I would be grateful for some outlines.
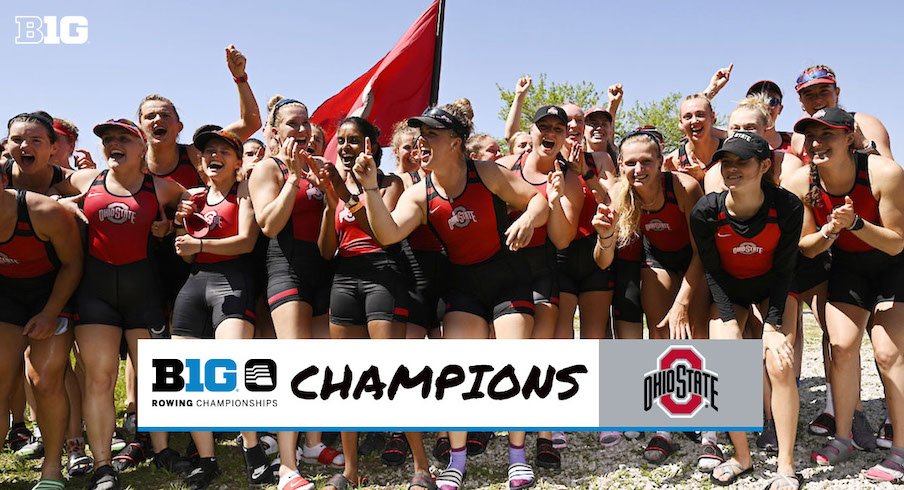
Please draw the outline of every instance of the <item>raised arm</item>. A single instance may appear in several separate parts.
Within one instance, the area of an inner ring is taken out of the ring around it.
[[[566,249],[573,239],[577,231],[579,218],[584,201],[582,187],[578,176],[573,172],[564,172],[558,170],[548,174],[547,193],[551,208],[547,225],[547,229],[550,240],[558,249]]]
[[[529,89],[531,85],[532,81],[530,76],[522,76],[518,81],[515,88],[514,98],[505,124],[504,139],[508,142],[514,134],[520,130],[520,125],[522,116],[523,106]]]
[[[708,99],[712,100],[724,87],[728,83],[733,67],[733,62],[726,67],[718,69],[713,75],[707,88],[702,92]]]
[[[224,129],[235,134],[243,141],[252,136],[256,131],[262,127],[262,122],[259,108],[248,81],[246,69],[246,57],[231,44],[225,48],[227,64],[238,89],[240,105],[240,119],[227,125]]]

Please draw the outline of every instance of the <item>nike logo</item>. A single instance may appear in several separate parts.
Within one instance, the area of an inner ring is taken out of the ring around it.
[[[254,480],[260,478],[269,467],[267,465],[263,465],[258,467],[253,470],[251,475]]]
[[[89,193],[88,192],[87,197],[93,197],[98,196],[103,194],[98,192],[92,192],[94,193]]]
[[[731,236],[730,234],[725,234],[717,233],[717,237],[722,238],[727,238]]]
[[[430,210],[430,214],[432,214],[436,212],[441,209],[441,206],[438,206]]]

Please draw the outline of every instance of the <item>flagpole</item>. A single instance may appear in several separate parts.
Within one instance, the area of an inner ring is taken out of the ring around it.
[[[430,97],[430,105],[433,106],[437,105],[438,101],[439,84],[440,78],[442,51],[443,31],[444,22],[445,0],[439,0],[439,7],[437,21],[435,49],[434,49],[433,72]]]

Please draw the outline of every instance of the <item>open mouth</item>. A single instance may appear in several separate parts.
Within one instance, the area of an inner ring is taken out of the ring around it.
[[[339,154],[340,158],[343,164],[346,168],[350,168],[354,165],[356,158],[357,155],[343,154]]]
[[[546,149],[550,150],[554,148],[555,142],[550,140],[544,139],[543,139],[541,143],[542,147]]]
[[[207,166],[210,170],[218,171],[222,169],[224,166],[221,162],[217,162],[215,161],[213,162],[209,162]]]
[[[112,150],[110,153],[110,158],[113,159],[119,160],[124,159],[126,153],[120,150]]]
[[[23,166],[29,166],[35,163],[35,159],[36,160],[34,156],[30,154],[22,153],[21,157],[21,161],[19,163]]]
[[[693,136],[697,136],[701,134],[703,131],[705,129],[701,126],[691,126],[690,131]]]
[[[152,132],[153,136],[157,139],[162,139],[167,133],[167,129],[162,127],[157,127],[152,130]]]

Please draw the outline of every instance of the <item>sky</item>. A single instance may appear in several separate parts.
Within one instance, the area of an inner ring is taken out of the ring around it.
[[[475,129],[501,137],[504,123],[497,115],[502,104],[496,84],[512,89],[520,75],[546,73],[550,81],[592,81],[601,92],[612,83],[624,84],[626,107],[676,91],[687,94],[704,89],[715,70],[734,62],[730,83],[714,101],[717,113],[727,114],[755,80],[775,80],[786,94],[778,129],[787,131],[802,114],[793,88],[796,77],[807,65],[826,64],[836,71],[844,108],[878,116],[888,128],[894,149],[904,129],[897,88],[904,79],[904,66],[900,62],[904,39],[900,25],[904,4],[895,1],[821,2],[766,1],[737,3],[719,1],[573,2],[447,0],[439,103],[467,96],[475,107]],[[82,133],[78,146],[99,155],[99,140],[90,132],[93,125],[112,117],[136,118],[137,104],[145,94],[158,93],[173,99],[186,126],[179,140],[186,143],[197,126],[207,123],[226,124],[238,118],[238,96],[225,62],[224,48],[232,42],[247,56],[249,80],[264,114],[268,98],[277,93],[304,101],[312,111],[378,61],[429,4],[430,0],[382,1],[159,1],[151,2],[112,2],[32,1],[8,5],[0,17],[0,58],[4,73],[0,82],[0,104],[5,120],[18,113],[41,109],[76,122]],[[81,45],[16,45],[16,16],[85,16],[88,21],[88,42]]]

